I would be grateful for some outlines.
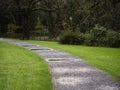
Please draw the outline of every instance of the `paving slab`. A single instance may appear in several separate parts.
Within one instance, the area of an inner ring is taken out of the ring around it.
[[[7,39],[0,38],[0,41],[3,42],[11,43],[16,45],[21,46],[34,52],[41,56],[45,61],[47,61],[50,67],[52,75],[53,75],[53,79],[55,84],[55,90],[120,90],[120,83],[119,83],[111,78],[109,75],[102,71],[94,67],[88,63],[81,59],[68,53],[63,52],[58,50],[54,50],[54,49],[38,45],[29,43],[27,42],[20,41]]]

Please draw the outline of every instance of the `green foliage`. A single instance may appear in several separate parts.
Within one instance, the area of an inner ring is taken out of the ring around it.
[[[120,47],[120,33],[110,30],[106,32],[108,33],[107,34],[105,40],[106,38],[105,42],[106,40],[106,46],[113,47]]]
[[[35,27],[35,30],[43,30],[44,28],[44,27],[41,22],[39,18],[38,17],[38,21]]]
[[[93,44],[93,37],[90,33],[86,33],[85,35],[85,39],[84,44],[90,46],[94,45]]]
[[[7,25],[8,32],[5,34],[5,37],[10,38],[20,38],[22,36],[21,33],[16,33],[16,31],[21,27],[15,24],[11,23]]]
[[[94,35],[95,39],[96,38],[104,37],[106,34],[106,30],[108,30],[104,27],[99,25],[100,24],[95,24],[95,26],[91,31],[90,33]]]
[[[100,46],[115,47],[120,47],[120,33],[117,32],[112,30],[108,30],[104,27],[97,24],[96,24],[94,28],[92,29],[91,29],[90,33],[85,34],[85,45],[94,46]]]
[[[80,33],[68,31],[63,33],[62,34],[60,38],[60,43],[64,44],[79,45],[84,44],[90,46],[96,46],[111,47],[120,47],[120,33],[117,32],[112,30],[107,29],[104,27],[98,24],[96,24],[95,27],[92,28],[89,33],[82,34]]]
[[[38,17],[37,25],[36,23],[35,30],[33,31],[31,31],[31,36],[37,37],[35,36],[44,36],[49,34],[48,30],[46,29],[45,28],[41,22],[39,18]]]
[[[85,35],[86,37],[86,38],[85,42],[86,40],[85,44],[90,45],[99,46],[103,46],[104,40],[104,38],[106,35],[107,30],[106,32],[107,29],[102,26],[101,26],[98,24],[96,24],[94,28],[90,31],[90,33]]]
[[[60,43],[65,44],[79,45],[83,43],[84,42],[84,38],[83,34],[78,33],[69,31],[62,33],[60,37]]]
[[[37,17],[39,17],[43,26],[45,26],[46,30],[48,30],[51,37],[56,37],[59,35],[55,33],[57,32],[58,34],[60,30],[63,30],[70,29],[74,31],[78,29],[77,28],[83,33],[90,30],[96,23],[99,23],[101,25],[111,29],[115,31],[119,31],[120,29],[119,23],[120,21],[120,1],[118,0],[103,0],[105,1],[99,0],[55,0],[37,0],[37,2],[34,1],[36,0],[21,0],[23,1],[17,0],[6,0],[6,2],[3,0],[1,0],[0,7],[0,16],[0,26],[2,26],[1,31],[2,33],[7,32],[6,28],[5,28],[8,23],[13,22],[18,24],[21,28],[19,32],[23,34],[23,38],[29,38],[30,31],[35,27],[38,31],[35,32],[38,34],[44,34],[42,30],[43,30],[43,27],[38,25],[36,27],[35,25],[37,22]]]
[[[15,24],[11,23],[9,24],[8,25],[8,32],[13,32],[19,28],[19,26]]]

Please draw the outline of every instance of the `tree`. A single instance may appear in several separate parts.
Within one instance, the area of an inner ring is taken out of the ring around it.
[[[8,24],[12,23],[17,25],[21,28],[18,29],[18,32],[23,34],[22,39],[29,39],[31,30],[34,30],[37,20],[38,16],[39,17],[43,26],[44,26],[49,30],[51,38],[52,37],[54,37],[64,30],[69,29],[73,31],[79,31],[83,33],[88,32],[93,28],[95,24],[99,24],[107,28],[109,28],[119,32],[120,28],[120,5],[120,1],[118,0],[74,0],[1,0],[0,7],[0,21],[1,19],[0,26],[1,30],[0,32],[7,32],[6,28],[5,28]]]

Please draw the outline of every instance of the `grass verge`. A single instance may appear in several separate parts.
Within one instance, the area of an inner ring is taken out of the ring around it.
[[[49,71],[48,64],[37,55],[34,53],[21,47],[19,47],[14,45],[1,42],[0,43],[0,90],[52,90],[53,86],[52,81],[52,77]]]
[[[97,47],[91,47],[85,46],[69,45],[63,45],[56,42],[42,41],[38,41],[30,40],[27,42],[29,42],[37,44],[46,46],[52,48],[59,50],[61,50],[67,52],[68,52],[81,58],[85,60],[93,65],[98,68],[106,72],[112,76],[114,78],[120,82],[120,48],[113,48]]]

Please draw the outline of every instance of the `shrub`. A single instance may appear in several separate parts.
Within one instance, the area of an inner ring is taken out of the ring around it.
[[[97,24],[96,24],[94,28],[89,31],[91,32],[84,34],[83,34],[75,32],[68,31],[63,33],[62,34],[60,38],[60,43],[65,44],[79,45],[84,44],[90,46],[100,46],[115,47],[120,47],[120,33],[116,32],[117,31],[108,30],[104,27]]]
[[[90,30],[90,32],[86,34],[85,35],[85,45],[94,46],[104,46],[104,40],[106,39],[104,39],[106,35],[106,31],[107,33],[106,28],[103,27],[97,24],[96,24],[94,28]]]
[[[86,33],[85,35],[85,39],[84,44],[89,46],[93,46],[93,41],[94,43],[93,37],[90,33]]]
[[[97,24],[96,24],[94,28],[90,31],[90,33],[92,40],[91,38],[92,42],[91,40],[92,45],[99,46],[104,46],[104,38],[106,37],[107,29],[104,27]]]
[[[120,47],[120,33],[116,32],[117,31],[108,30],[105,28],[99,25],[95,25],[95,26],[90,32],[90,33],[85,34],[85,42],[84,40],[85,45],[94,46],[100,46],[115,47]]]
[[[108,32],[107,30],[106,41],[106,46],[111,47],[120,47],[120,33],[117,33],[119,32],[109,30]]]
[[[7,33],[3,36],[9,38],[19,38],[23,35],[21,33],[17,33],[16,34],[17,30],[21,27],[13,23],[9,23],[11,24],[8,24],[7,29],[8,29]]]
[[[64,44],[68,44],[77,45],[83,44],[84,40],[84,38],[83,34],[78,33],[69,31],[62,33],[60,37],[60,43]]]
[[[8,28],[8,32],[13,32],[21,27],[18,26],[18,25],[11,23],[7,25],[9,26],[6,28]]]

